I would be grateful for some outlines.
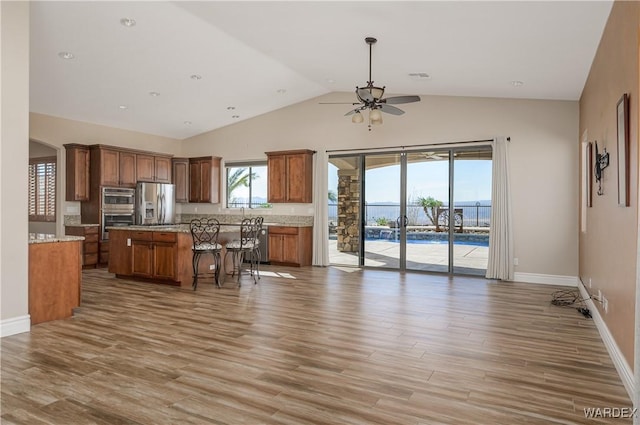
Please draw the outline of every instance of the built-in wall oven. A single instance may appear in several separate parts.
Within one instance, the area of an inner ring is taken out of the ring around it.
[[[135,189],[131,188],[119,188],[103,187],[102,192],[101,213],[102,217],[101,224],[101,240],[108,240],[108,234],[107,227],[120,226],[129,226],[134,224],[134,213]]]

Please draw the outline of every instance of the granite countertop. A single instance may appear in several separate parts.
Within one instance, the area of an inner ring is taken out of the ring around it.
[[[139,225],[106,227],[106,230],[148,231],[168,232],[185,233],[190,233],[190,228],[188,223],[181,223],[183,224],[165,225]],[[240,225],[240,223],[220,223],[221,228],[220,233],[231,232],[237,232]],[[263,226],[305,227],[311,227],[311,225],[296,223],[289,224],[281,223],[263,223]]]
[[[68,242],[77,241],[83,241],[85,238],[81,236],[72,236],[66,235],[58,236],[54,234],[34,233],[29,233],[28,242],[29,244],[38,243]]]
[[[94,224],[67,224],[66,227],[99,227],[100,225],[96,223]]]

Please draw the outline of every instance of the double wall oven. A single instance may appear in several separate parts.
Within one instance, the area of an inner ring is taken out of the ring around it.
[[[102,192],[101,215],[102,215],[101,226],[101,240],[108,240],[108,234],[107,227],[118,226],[128,226],[134,224],[135,208],[135,189],[131,188],[121,188],[103,187]]]

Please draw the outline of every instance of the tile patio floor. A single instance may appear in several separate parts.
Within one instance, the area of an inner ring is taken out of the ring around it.
[[[407,243],[407,269],[423,271],[447,272],[448,244],[425,244]],[[478,275],[483,276],[486,271],[488,256],[488,247],[462,244],[454,244],[454,255],[453,264],[455,273]],[[382,240],[366,240],[365,245],[365,266],[369,267],[392,268],[398,268],[400,246],[397,242]],[[329,259],[331,265],[357,265],[358,258],[355,253],[344,253],[337,250],[337,240],[329,240]]]

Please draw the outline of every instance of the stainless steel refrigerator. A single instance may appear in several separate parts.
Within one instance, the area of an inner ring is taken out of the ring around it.
[[[140,225],[159,225],[174,224],[175,216],[175,186],[172,184],[148,183],[139,182],[136,187],[135,214],[135,224]]]

